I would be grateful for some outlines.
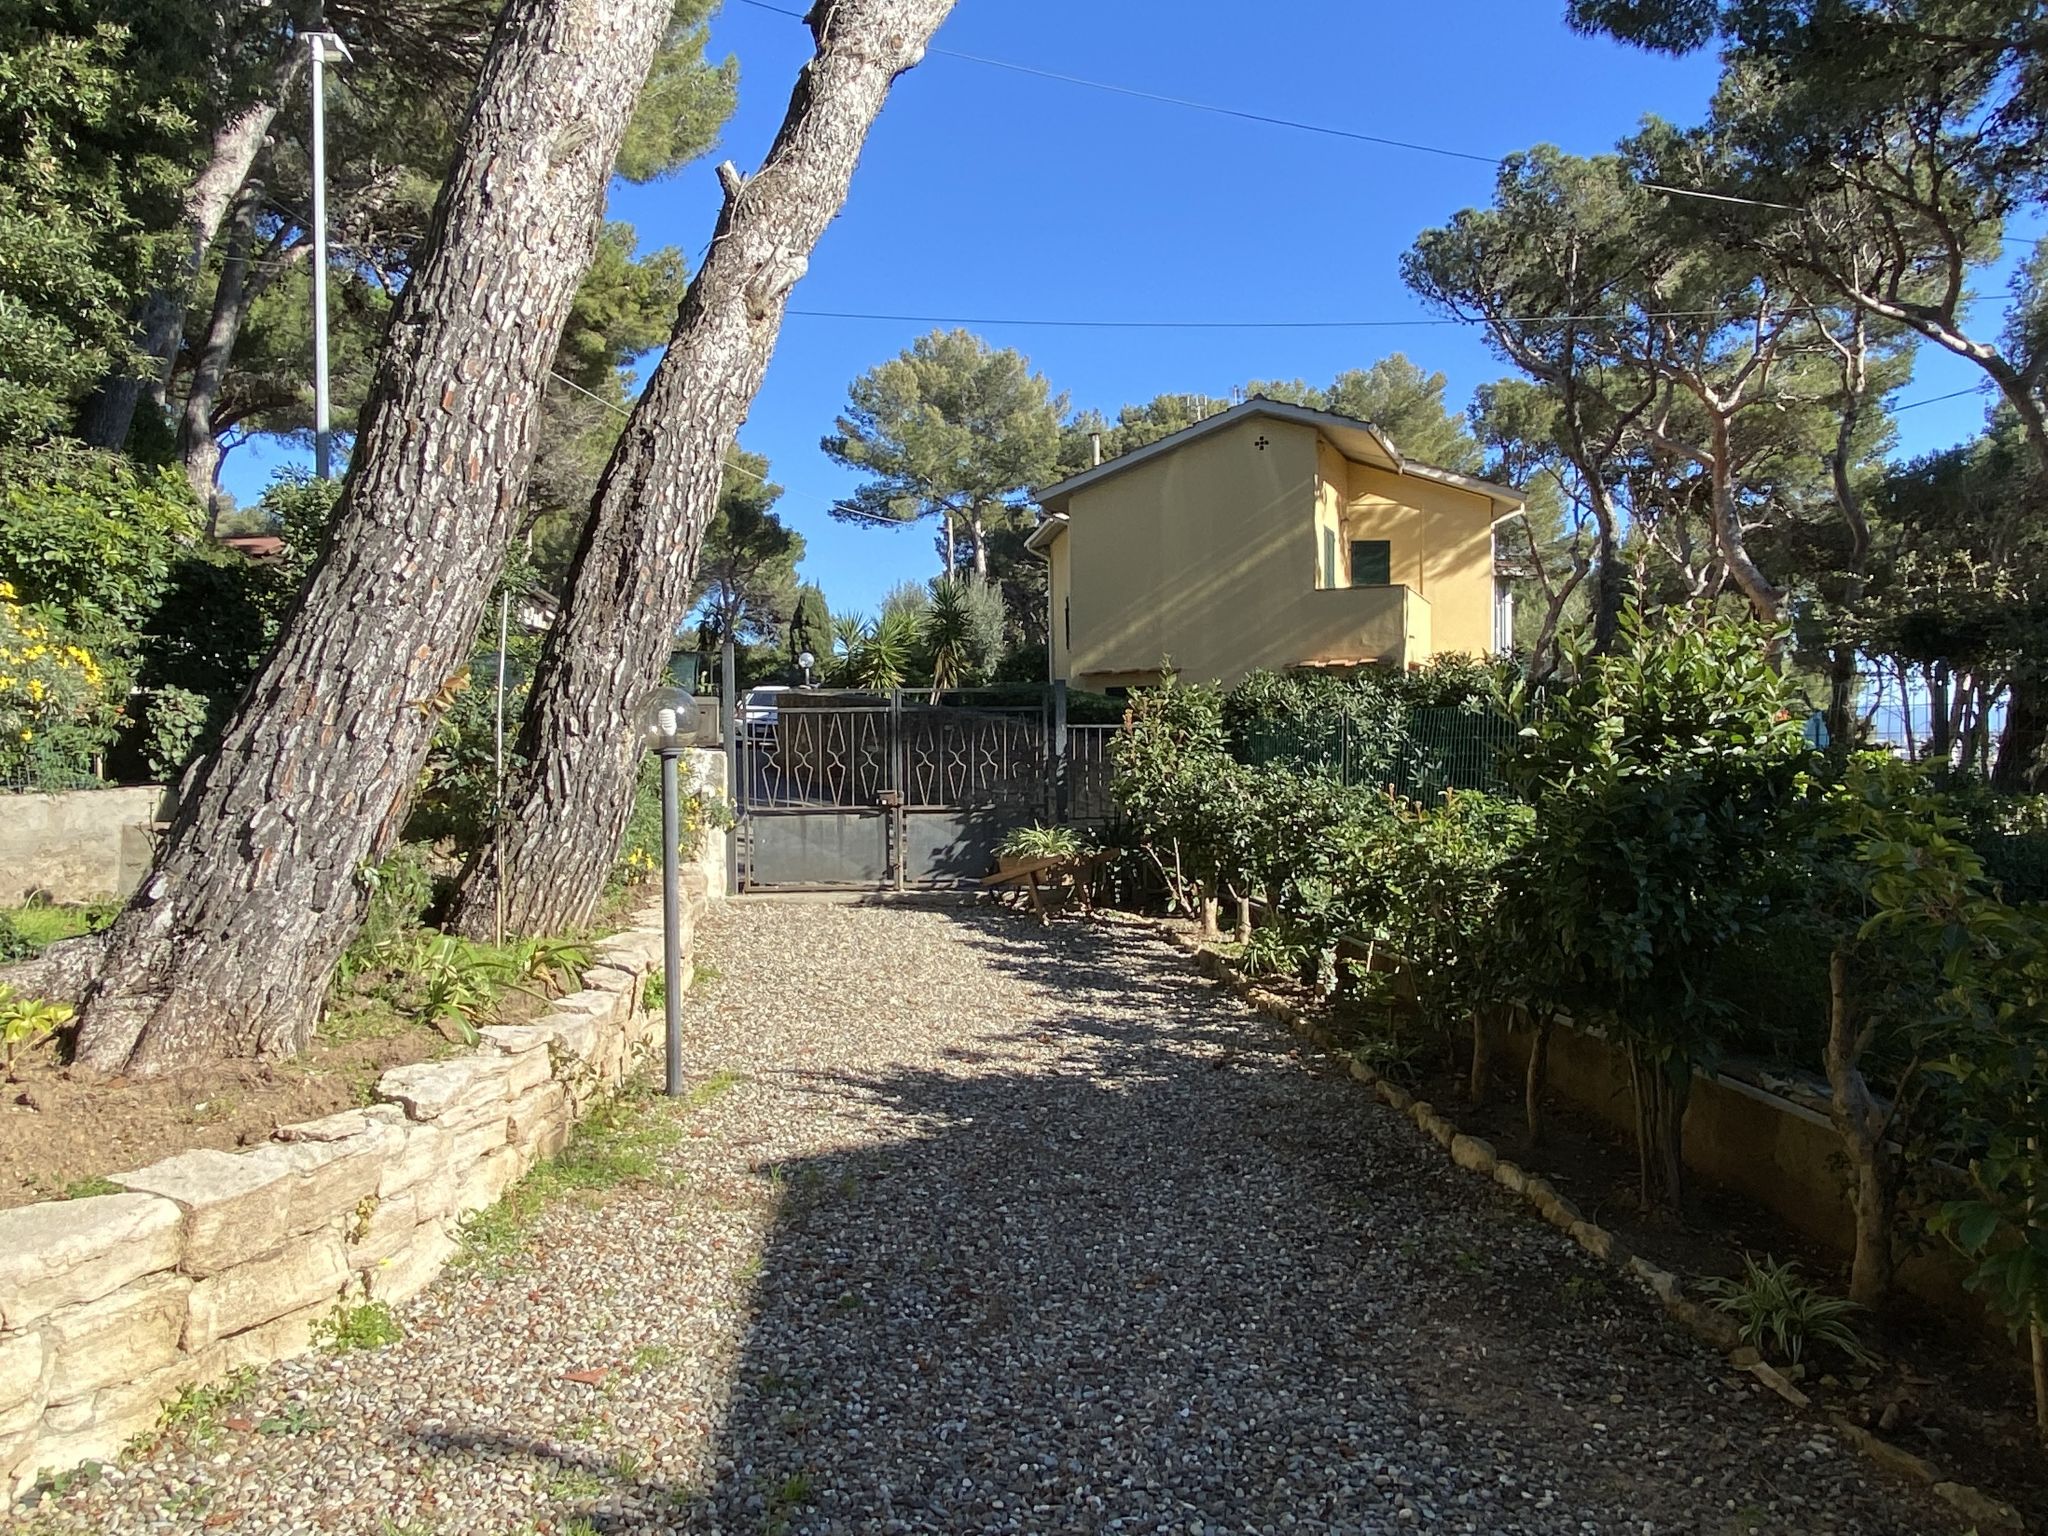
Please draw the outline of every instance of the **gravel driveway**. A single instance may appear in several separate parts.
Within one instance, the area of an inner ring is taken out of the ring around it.
[[[1652,1306],[1484,1181],[1451,1170],[1435,1146],[1130,924],[1034,926],[986,910],[747,902],[710,919],[703,948],[717,970],[688,996],[686,1133],[665,1158],[679,1180],[553,1206],[536,1228],[530,1265],[450,1275],[403,1311],[407,1338],[376,1353],[302,1359],[267,1371],[232,1423],[203,1444],[186,1435],[29,1517],[53,1531],[640,1532],[1047,1532],[1922,1533],[1956,1528],[1922,1493],[1886,1481],[1812,1419],[1794,1416],[1664,1324]]]

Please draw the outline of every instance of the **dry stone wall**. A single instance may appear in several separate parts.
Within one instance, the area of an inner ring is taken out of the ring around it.
[[[385,1072],[372,1105],[279,1129],[271,1142],[234,1152],[196,1149],[112,1178],[123,1192],[0,1211],[0,1475],[18,1492],[41,1474],[116,1456],[132,1438],[155,1428],[163,1405],[186,1388],[307,1350],[316,1324],[345,1302],[406,1300],[434,1280],[457,1248],[460,1219],[494,1202],[531,1166],[561,1151],[579,1115],[660,1046],[662,1016],[638,1008],[644,978],[660,964],[662,939],[659,901],[598,946],[581,986],[532,1024],[486,1028],[469,1054]],[[685,956],[710,888],[701,873],[684,877]]]

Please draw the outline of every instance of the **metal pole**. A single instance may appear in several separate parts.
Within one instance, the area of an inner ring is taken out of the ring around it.
[[[1054,799],[1055,823],[1064,824],[1070,819],[1071,807],[1068,755],[1068,681],[1061,679],[1053,682],[1051,747],[1053,758]]]
[[[328,341],[323,68],[326,56],[326,33],[308,33],[310,55],[312,223],[312,287],[313,309],[315,473],[322,480],[332,478],[330,416],[328,385]]]
[[[720,710],[721,737],[725,748],[728,803],[737,817],[744,802],[741,792],[739,744],[737,740],[736,663],[732,637],[729,632],[724,638],[721,649],[721,677]],[[729,896],[739,895],[739,827],[737,822],[727,833],[726,891]]]
[[[680,1003],[681,948],[678,855],[679,827],[678,748],[660,748],[663,826],[664,997],[666,1026],[666,1095],[674,1098],[682,1093]]]
[[[494,731],[494,771],[492,809],[493,830],[501,829],[503,817],[504,745],[504,714],[506,683],[506,656],[509,628],[509,590],[501,593],[499,644],[497,656]],[[502,945],[505,939],[507,893],[503,876],[503,838],[493,835],[494,856],[499,860],[496,883],[496,942]]]

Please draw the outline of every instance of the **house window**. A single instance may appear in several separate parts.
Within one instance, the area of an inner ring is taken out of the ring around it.
[[[1350,546],[1350,584],[1355,587],[1391,585],[1391,561],[1390,540],[1352,540]]]

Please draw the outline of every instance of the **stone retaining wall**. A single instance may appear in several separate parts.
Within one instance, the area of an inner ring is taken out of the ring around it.
[[[162,786],[143,785],[47,793],[0,793],[0,905],[17,905],[38,892],[56,903],[79,903],[126,896],[140,880],[154,853],[154,827],[169,814],[169,791]]]
[[[562,1149],[579,1114],[660,1045],[662,1015],[639,1010],[642,979],[661,963],[660,900],[599,945],[581,986],[532,1024],[483,1028],[481,1045],[462,1057],[392,1069],[378,1081],[378,1103],[277,1130],[274,1141],[235,1152],[193,1150],[112,1179],[124,1192],[0,1211],[0,1478],[18,1492],[39,1474],[117,1455],[132,1438],[156,1427],[162,1405],[188,1387],[307,1350],[314,1325],[346,1301],[404,1301],[432,1282],[457,1248],[460,1218],[495,1202],[523,1172]],[[691,932],[711,893],[694,872],[684,877],[685,972]]]

